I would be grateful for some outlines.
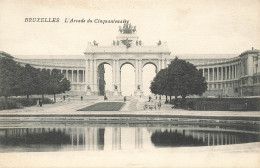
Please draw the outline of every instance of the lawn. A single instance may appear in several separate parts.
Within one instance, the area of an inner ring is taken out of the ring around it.
[[[125,103],[121,102],[99,102],[101,103],[97,103],[92,105],[79,110],[77,111],[118,111],[122,108]]]

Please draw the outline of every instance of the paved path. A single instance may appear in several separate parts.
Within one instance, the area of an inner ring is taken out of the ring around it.
[[[162,104],[161,110],[143,110],[143,104],[147,101],[147,97],[141,97],[143,98],[135,97],[128,97],[125,106],[119,111],[77,111],[78,110],[98,102],[102,102],[104,100],[87,100],[81,101],[77,100],[68,102],[60,102],[53,104],[47,104],[42,107],[32,106],[34,107],[25,107],[24,109],[20,109],[6,110],[0,111],[0,115],[10,115],[25,114],[29,115],[34,114],[32,115],[42,114],[40,115],[49,114],[109,114],[113,115],[114,114],[149,115],[179,115],[202,116],[235,116],[248,117],[246,116],[253,117],[260,117],[260,112],[256,111],[190,111],[178,109],[171,109],[171,105],[166,104]],[[123,100],[120,101],[123,102]],[[109,100],[112,101],[114,100]]]

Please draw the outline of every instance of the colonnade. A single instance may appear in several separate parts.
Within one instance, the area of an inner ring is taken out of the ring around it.
[[[218,66],[202,67],[198,67],[199,70],[203,75],[208,84],[208,88],[209,90],[214,89],[220,89],[226,87],[233,86],[234,84],[233,82],[240,78],[242,76],[246,75],[247,73],[247,71],[245,67],[243,66],[241,66],[241,62],[239,62],[232,64],[232,63],[229,65]]]
[[[229,80],[238,78],[241,74],[242,73],[240,69],[239,70],[240,65],[238,64],[234,64],[236,65],[231,65],[220,67],[215,67],[199,68],[199,71],[202,71],[204,78],[205,76],[206,81],[218,81]]]

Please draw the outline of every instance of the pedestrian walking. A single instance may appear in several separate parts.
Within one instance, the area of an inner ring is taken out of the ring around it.
[[[37,107],[39,107],[39,98],[37,101]]]
[[[159,110],[160,110],[161,106],[161,101],[159,101],[157,105]]]
[[[126,96],[124,96],[124,102],[126,102]]]
[[[41,108],[42,106],[42,101],[43,100],[39,99],[39,104]]]
[[[83,101],[83,96],[81,96],[81,101]]]

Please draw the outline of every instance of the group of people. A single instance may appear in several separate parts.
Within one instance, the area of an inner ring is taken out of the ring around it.
[[[60,98],[62,103],[64,101],[66,100],[66,96],[64,96]],[[70,101],[70,97],[68,97],[68,101]]]
[[[156,100],[154,101],[153,101],[151,96],[148,97],[148,102],[151,102],[147,104],[144,106],[149,106],[151,108],[150,106],[153,106],[155,109],[158,108],[160,110],[162,103],[161,105],[161,100],[157,101],[157,96],[156,95]],[[151,104],[152,102],[152,105]]]

